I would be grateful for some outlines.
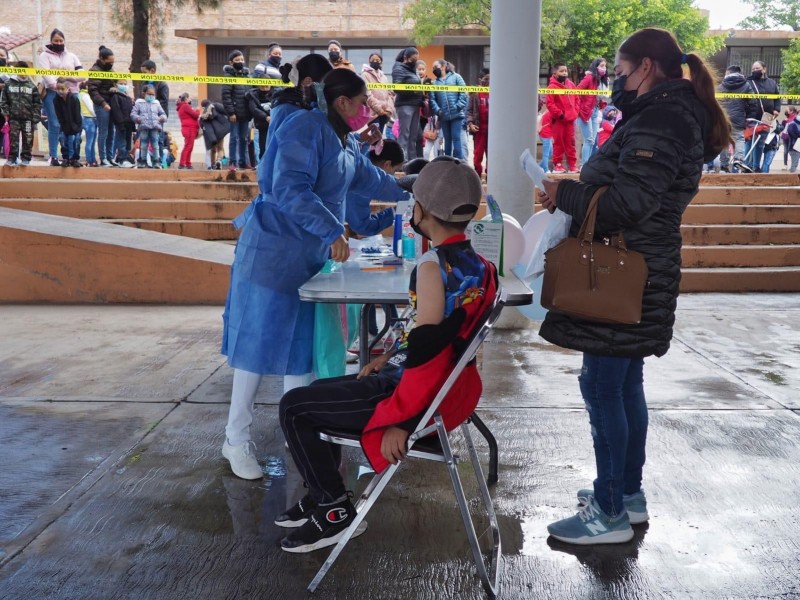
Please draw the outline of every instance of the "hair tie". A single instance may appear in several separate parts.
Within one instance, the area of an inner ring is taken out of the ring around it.
[[[687,64],[687,59],[686,54],[681,54],[681,64]]]

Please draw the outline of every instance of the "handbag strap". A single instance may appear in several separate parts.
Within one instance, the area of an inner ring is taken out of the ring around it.
[[[603,186],[597,189],[590,200],[584,220],[578,234],[578,239],[585,243],[591,243],[594,237],[598,205],[599,196],[607,190],[609,186]]]

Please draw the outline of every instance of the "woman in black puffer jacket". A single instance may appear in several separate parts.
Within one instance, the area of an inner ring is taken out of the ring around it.
[[[577,493],[584,507],[576,516],[551,524],[547,530],[559,540],[581,544],[628,542],[634,535],[630,525],[648,520],[645,497],[641,487],[648,419],[643,387],[643,358],[664,355],[670,347],[681,273],[681,221],[683,212],[697,192],[703,165],[730,143],[730,123],[714,96],[714,81],[702,59],[697,54],[683,54],[672,33],[657,29],[642,29],[623,42],[618,51],[612,102],[624,115],[611,137],[581,170],[580,181],[563,180],[546,184],[546,192],[539,195],[548,211],[557,207],[573,217],[571,235],[575,235],[585,216],[588,201],[599,186],[610,186],[599,198],[597,239],[622,231],[628,248],[644,254],[649,273],[639,325],[613,325],[586,321],[549,311],[539,335],[558,345],[585,353],[579,384],[590,417],[598,473],[593,488]],[[684,79],[683,63],[688,65],[691,79]]]

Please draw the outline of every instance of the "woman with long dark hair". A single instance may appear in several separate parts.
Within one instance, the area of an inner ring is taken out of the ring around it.
[[[585,164],[592,155],[596,146],[597,135],[601,119],[601,112],[607,103],[598,95],[583,95],[578,97],[579,104],[578,108],[579,116],[577,121],[583,141],[581,153],[581,165]],[[584,77],[578,85],[577,89],[594,90],[601,90],[608,89],[607,64],[605,58],[596,58],[592,62],[586,72]]]
[[[245,213],[243,227],[237,244],[225,312],[222,350],[234,372],[230,413],[222,451],[237,476],[247,479],[258,479],[264,475],[255,458],[250,433],[254,400],[262,375],[283,375],[285,391],[311,383],[314,325],[314,304],[300,301],[298,289],[319,271],[328,259],[343,262],[349,257],[348,243],[344,236],[344,202],[347,191],[387,201],[398,201],[408,197],[394,178],[374,166],[360,150],[358,140],[350,132],[361,128],[370,116],[366,109],[367,89],[364,80],[348,69],[333,69],[323,80],[325,109],[297,110],[273,131],[259,170],[259,194]]]
[[[643,254],[648,268],[648,282],[643,294],[641,322],[629,326],[584,320],[549,311],[539,334],[553,344],[583,352],[583,366],[579,379],[580,389],[588,410],[598,473],[592,489],[579,490],[578,497],[583,507],[577,515],[548,525],[548,531],[557,540],[578,544],[620,543],[630,540],[634,534],[630,524],[644,523],[649,517],[642,482],[648,416],[643,387],[644,358],[664,355],[670,347],[681,273],[681,216],[698,190],[703,165],[732,141],[729,119],[715,98],[715,81],[700,55],[683,52],[672,33],[649,27],[634,33],[621,44],[617,53],[612,100],[623,116],[611,137],[583,167],[578,181],[547,182],[539,198],[549,211],[557,207],[573,217],[572,236],[585,218],[589,200],[601,186],[609,186],[599,197],[595,236],[598,241],[623,231],[627,248]]]

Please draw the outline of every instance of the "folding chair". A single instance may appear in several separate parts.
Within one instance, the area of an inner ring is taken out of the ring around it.
[[[488,563],[484,559],[457,468],[459,457],[453,454],[449,436],[437,409],[464,369],[475,357],[476,353],[494,325],[507,301],[507,293],[499,285],[497,294],[492,305],[485,312],[475,327],[466,346],[449,376],[444,383],[413,433],[409,436],[407,457],[446,463],[478,574],[489,597],[495,599],[499,588],[499,562],[501,554],[501,542],[497,518],[477,453],[468,426],[470,422],[483,433],[487,433],[494,445],[491,469],[496,482],[496,442],[482,421],[474,414],[460,426],[475,473],[481,498],[487,514],[492,538],[492,548]],[[356,505],[357,515],[352,523],[308,586],[308,591],[314,592],[398,469],[398,463],[375,475],[359,498]],[[320,432],[320,438],[331,443],[360,448],[360,436],[347,432],[325,430]],[[435,432],[439,439],[426,436]],[[433,424],[426,426],[432,418]]]

